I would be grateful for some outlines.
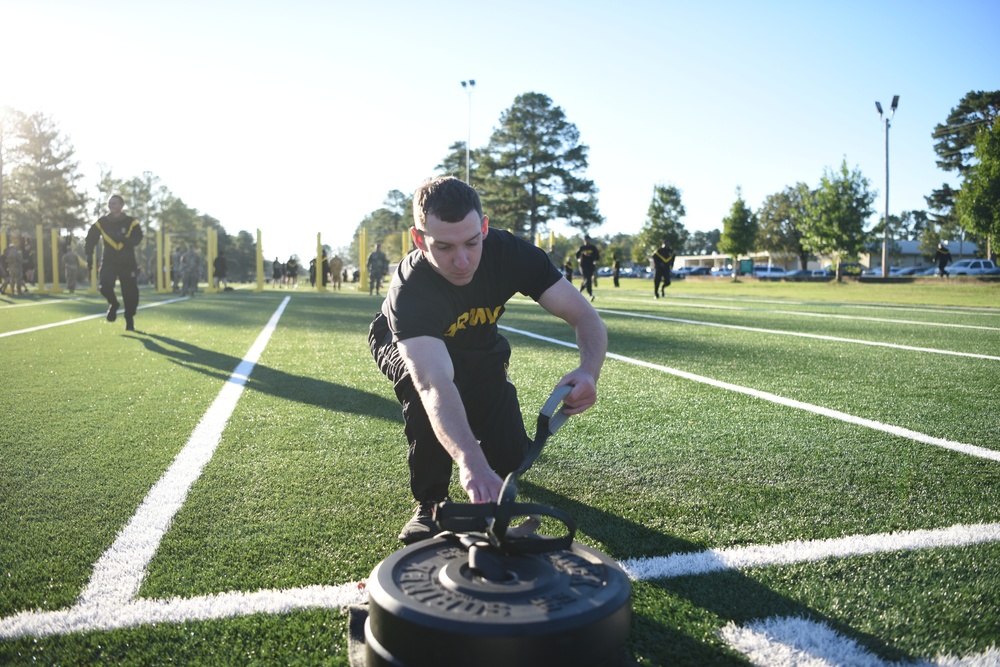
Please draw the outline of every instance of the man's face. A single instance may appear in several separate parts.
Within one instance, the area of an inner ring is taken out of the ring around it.
[[[113,197],[109,199],[108,206],[109,210],[112,215],[117,215],[121,213],[124,206],[124,201],[117,197]]]
[[[483,241],[488,233],[488,217],[483,216],[481,220],[476,210],[472,210],[459,222],[444,222],[434,215],[427,215],[425,222],[425,229],[410,229],[415,244],[421,251],[434,270],[455,286],[465,286],[471,281],[481,261]]]

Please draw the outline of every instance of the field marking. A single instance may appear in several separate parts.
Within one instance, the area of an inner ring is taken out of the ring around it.
[[[93,297],[81,296],[75,296],[62,299],[49,299],[37,301],[14,303],[6,303],[0,306],[0,310],[14,308],[18,308],[36,306],[55,305],[80,301],[88,301]]]
[[[33,332],[94,319],[106,317],[106,311],[98,314],[61,321],[15,331],[0,333],[0,338]],[[137,311],[186,300],[191,297],[177,297],[161,301],[138,306]]]
[[[283,590],[235,591],[188,598],[110,600],[98,607],[77,604],[65,610],[24,612],[0,620],[0,638],[11,639],[26,636],[39,637],[97,630],[111,630],[165,622],[180,623],[190,620],[215,620],[255,614],[279,614],[308,609],[335,609],[364,602],[368,597],[361,582],[350,582],[333,586],[317,585]],[[831,558],[847,558],[880,553],[937,548],[955,548],[1000,541],[1000,523],[989,524],[957,525],[939,529],[853,536],[812,541],[791,541],[774,545],[761,545],[720,549],[658,557],[628,559],[618,563],[631,579],[637,581],[711,574],[722,571],[806,563]]]
[[[761,666],[832,667],[840,665],[863,667],[993,667],[1000,664],[1000,651],[994,646],[984,652],[960,657],[944,655],[918,661],[892,662],[880,658],[851,639],[837,632],[827,624],[803,618],[791,617],[774,617],[749,623],[742,627],[731,621],[717,633],[726,643],[749,659],[752,664]]]
[[[890,425],[827,408],[780,396],[767,392],[725,382],[673,368],[608,352],[607,357],[631,364],[659,371],[689,380],[726,390],[744,394],[780,405],[797,409],[833,419],[883,432],[893,436],[904,438],[976,457],[1000,462],[1000,451],[936,437],[918,432],[902,427]],[[569,348],[578,349],[576,344],[501,325],[500,329]]]
[[[286,296],[226,382],[184,446],[164,474],[153,486],[126,526],[121,530],[113,543],[96,562],[90,579],[73,608],[65,612],[70,618],[81,617],[99,625],[113,622],[109,618],[115,616],[132,603],[146,575],[146,571],[174,517],[186,499],[189,491],[214,453],[228,420],[244,390],[247,380],[276,328],[278,322],[290,299]]]
[[[220,441],[223,430],[290,297],[286,296],[206,413],[185,446],[110,547],[95,564],[91,579],[72,608],[54,611],[26,611],[0,620],[0,638],[11,639],[26,636],[41,636],[123,628],[156,623],[220,619],[261,613],[278,614],[309,608],[335,609],[365,601],[364,589],[358,581],[332,586],[317,585],[283,590],[233,591],[189,598],[149,599],[136,598],[147,568],[173,518]],[[622,561],[621,566],[634,579],[702,574],[738,567],[760,567],[892,551],[961,546],[1000,541],[1000,524],[980,524],[886,534],[733,548]],[[506,327],[501,328],[571,348],[575,345]]]
[[[987,360],[1000,361],[1000,356],[987,355],[932,348],[927,348],[889,343],[798,332],[768,329],[738,325],[708,322],[663,316],[599,308],[599,312],[623,316],[694,325],[738,330],[764,334],[789,336],[822,340],[830,342],[839,342],[897,349],[902,350],[974,358]]]
[[[673,294],[664,298],[671,301],[734,301],[744,303],[754,303],[784,305],[797,305],[823,307],[890,310],[921,312],[922,313],[938,311],[944,313],[982,315],[1000,315],[1000,308],[967,306],[917,305],[906,305],[883,303],[862,303],[840,302],[806,301],[783,299],[770,299],[746,296],[735,296],[729,297],[705,295],[691,295]],[[610,297],[618,299],[637,301],[623,297]],[[648,303],[645,299],[639,302]]]
[[[829,313],[817,313],[801,311],[763,309],[696,303],[681,303],[685,307],[745,312],[749,312],[757,314],[779,314],[818,318],[841,319],[856,321],[865,321],[894,324],[902,324],[918,326],[944,327],[992,331],[1000,331],[1000,327],[915,320],[909,320]],[[627,298],[617,300],[636,303],[649,303],[643,300]]]
[[[621,566],[631,578],[637,581],[700,575],[730,570],[786,565],[818,561],[830,558],[844,558],[898,551],[909,551],[934,548],[967,546],[1000,541],[1000,523],[957,525],[946,528],[853,536],[807,541],[796,540],[772,545],[757,545],[672,554],[668,556],[630,559],[620,562]]]

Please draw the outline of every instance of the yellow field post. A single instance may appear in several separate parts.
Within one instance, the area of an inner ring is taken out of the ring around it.
[[[324,284],[324,274],[322,260],[322,252],[321,233],[317,233],[316,247],[315,268],[314,272],[315,278],[315,288],[317,292],[326,292],[326,287]]]
[[[207,253],[208,284],[206,288],[206,293],[213,293],[217,292],[214,276],[214,261],[217,255],[218,231],[210,227],[207,231]]]
[[[53,285],[51,291],[53,294],[62,293],[59,272],[60,263],[59,258],[59,234],[57,229],[54,228],[50,230],[51,242],[51,255],[52,263]]]
[[[261,240],[261,232],[259,228],[256,231],[256,281],[257,283],[256,292],[262,292],[264,289],[264,264]]]
[[[368,288],[367,254],[367,230],[363,226],[359,233],[359,260],[360,278],[358,290],[363,291]]]
[[[536,231],[535,238],[535,243],[536,247],[541,248],[542,248],[542,246],[541,233],[537,232]]]
[[[44,238],[42,224],[36,225],[36,246],[35,250],[36,262],[36,293],[45,294],[49,292],[46,286],[44,275],[44,268],[45,262],[43,249],[44,247],[43,242]]]
[[[554,247],[554,232],[550,230],[549,233],[549,241],[547,251],[553,249]]]
[[[165,291],[164,286],[163,241],[163,236],[162,229],[157,229],[155,237],[156,245],[156,280],[155,284],[157,293],[162,293]]]
[[[174,283],[172,277],[174,272],[174,268],[172,262],[172,243],[170,234],[164,231],[163,235],[164,239],[164,261],[165,259],[164,279],[165,291],[172,293]]]
[[[7,233],[1,230],[0,231],[0,254],[5,253],[8,246]]]
[[[410,234],[409,229],[406,229],[401,232],[401,257],[405,257],[410,250]]]

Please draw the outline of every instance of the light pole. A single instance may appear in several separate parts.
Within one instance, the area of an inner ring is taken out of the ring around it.
[[[471,185],[470,176],[470,155],[471,133],[471,114],[472,110],[471,103],[472,92],[476,84],[475,80],[470,80],[460,82],[462,87],[467,92],[468,98],[468,132],[466,146],[466,182]]]
[[[876,107],[880,118],[884,123],[885,153],[885,210],[882,251],[882,277],[887,278],[889,274],[888,261],[888,239],[889,217],[889,133],[890,121],[898,105],[899,95],[894,95],[891,105],[890,111],[888,115],[883,114],[883,110],[879,101],[875,102]]]

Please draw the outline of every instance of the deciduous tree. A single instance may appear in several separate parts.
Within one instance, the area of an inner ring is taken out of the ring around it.
[[[733,258],[734,266],[738,265],[737,260],[739,255],[749,253],[755,249],[755,244],[758,234],[758,217],[750,208],[743,199],[741,189],[737,187],[737,199],[731,207],[730,215],[723,219],[723,228],[719,244],[719,251]]]
[[[807,184],[799,183],[794,186],[786,187],[783,191],[768,196],[758,212],[759,220],[759,232],[756,245],[758,249],[781,255],[791,255],[798,258],[801,269],[806,269],[811,253],[802,246],[802,229],[806,216],[806,202],[812,195]]]
[[[863,250],[868,239],[864,228],[866,220],[875,212],[872,207],[876,194],[870,190],[870,181],[862,175],[859,169],[849,170],[845,159],[838,171],[825,170],[818,189],[805,205],[807,213],[802,240],[804,248],[817,255],[831,257],[838,268],[838,280],[840,260],[846,257],[855,257]]]
[[[967,172],[965,181],[956,201],[956,205],[964,226],[985,238],[987,242],[987,252],[992,252],[995,244],[1000,237],[1000,123],[993,123],[992,127],[980,130],[975,142],[974,158],[978,161]]]
[[[639,249],[647,259],[661,244],[666,238],[675,251],[685,248],[689,234],[680,220],[687,214],[682,202],[682,192],[675,185],[656,185],[648,208],[646,221],[639,235]]]

